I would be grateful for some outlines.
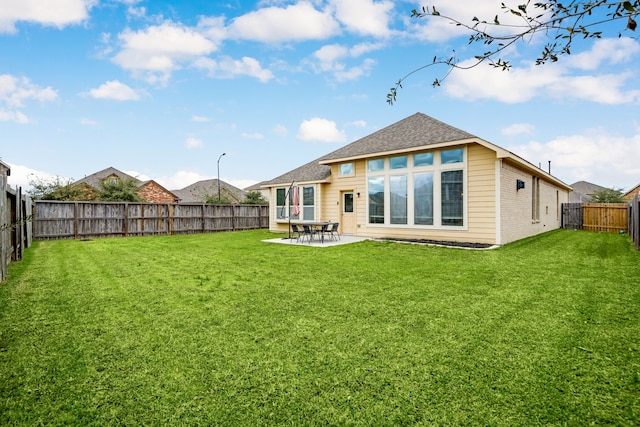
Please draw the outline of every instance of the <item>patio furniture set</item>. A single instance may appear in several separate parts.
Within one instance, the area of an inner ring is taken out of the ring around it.
[[[323,244],[326,238],[333,241],[341,239],[338,230],[339,226],[339,222],[320,222],[304,221],[306,222],[291,223],[291,230],[295,237],[297,242],[304,242],[306,238],[309,245],[315,240]]]

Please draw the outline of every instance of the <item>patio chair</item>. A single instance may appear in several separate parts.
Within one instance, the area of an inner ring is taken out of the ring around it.
[[[340,240],[340,237],[338,229],[339,227],[339,223],[335,222],[329,224],[325,232],[329,237],[330,238],[334,240]]]
[[[296,241],[298,242],[304,235],[304,231],[301,226],[300,226],[297,224],[291,224],[291,228],[292,232],[296,237]]]
[[[306,236],[308,238],[309,244],[310,244],[316,234],[318,234],[318,231],[314,229],[309,225],[302,225],[303,231],[303,235],[302,237]]]

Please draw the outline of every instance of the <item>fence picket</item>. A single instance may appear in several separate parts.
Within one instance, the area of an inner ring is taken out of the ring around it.
[[[266,228],[268,224],[268,205],[230,205],[103,202],[36,201],[34,211],[33,238],[41,240],[54,239],[83,239],[99,237],[187,234]]]

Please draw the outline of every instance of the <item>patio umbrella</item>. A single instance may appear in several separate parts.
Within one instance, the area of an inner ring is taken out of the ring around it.
[[[295,216],[299,216],[300,212],[299,205],[299,188],[297,185],[292,188],[292,215]]]

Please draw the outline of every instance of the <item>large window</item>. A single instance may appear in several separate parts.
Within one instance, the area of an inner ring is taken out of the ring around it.
[[[433,172],[421,172],[414,174],[414,223],[418,225],[434,225],[433,192]]]
[[[466,174],[465,151],[464,147],[444,150],[427,152],[370,160],[367,164],[368,223],[407,226],[460,227],[465,226],[465,202],[464,197]]]
[[[368,179],[369,216],[369,223],[374,224],[384,224],[385,220],[385,205],[384,201],[385,197],[385,176],[379,177],[372,177]]]
[[[314,220],[315,216],[315,207],[314,186],[305,186],[303,189],[303,198],[302,196],[303,205],[302,212],[304,220]]]
[[[441,173],[441,195],[442,225],[463,226],[463,170],[456,170],[454,171],[446,171]]]
[[[392,175],[390,178],[390,220],[391,224],[407,224],[407,206],[408,202],[407,195],[407,175]]]
[[[306,186],[304,187],[298,187],[299,195],[299,205],[300,215],[293,215],[294,205],[293,206],[294,189],[289,187],[276,189],[276,207],[277,211],[276,215],[278,219],[307,220],[315,220],[315,190],[314,186]]]

